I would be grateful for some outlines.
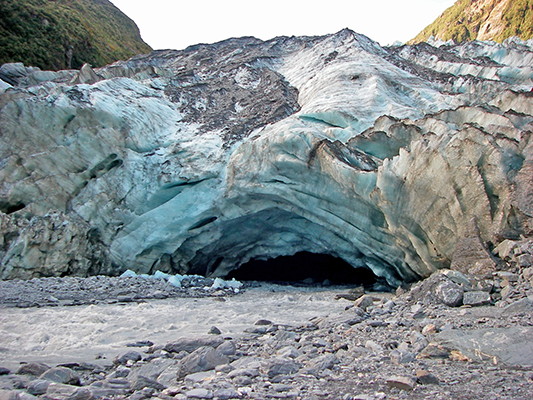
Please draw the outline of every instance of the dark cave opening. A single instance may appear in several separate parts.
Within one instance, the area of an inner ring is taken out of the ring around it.
[[[253,259],[243,264],[228,274],[227,278],[234,278],[241,281],[260,281],[280,283],[293,283],[314,285],[318,284],[329,285],[360,285],[371,288],[381,280],[368,268],[362,267],[356,268],[340,258],[327,254],[318,254],[303,251],[290,256],[280,256],[275,258],[264,260]]]

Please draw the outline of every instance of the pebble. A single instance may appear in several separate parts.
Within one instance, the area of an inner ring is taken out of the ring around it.
[[[469,292],[465,292],[463,296],[463,305],[477,306],[486,305],[491,303],[491,297],[489,293],[482,291],[471,291]]]
[[[211,399],[214,397],[212,392],[204,388],[195,388],[197,389],[193,389],[186,392],[187,399]]]
[[[374,304],[374,299],[372,296],[368,295],[363,295],[358,298],[354,303],[355,306],[360,308],[364,310],[365,311]]]
[[[438,378],[434,375],[425,370],[420,370],[420,369],[416,371],[416,374],[417,382],[423,385],[432,384],[436,384],[437,386],[440,382]]]
[[[410,377],[402,376],[391,376],[386,379],[386,382],[389,387],[392,387],[397,388],[403,390],[409,390],[407,391],[413,390],[416,385],[416,381]]]
[[[166,387],[167,386],[163,385],[155,380],[144,376],[138,376],[132,380],[130,386],[131,390],[140,390],[146,388],[151,388],[160,391],[165,389]]]
[[[234,389],[230,388],[221,388],[223,389],[219,389],[215,390],[214,394],[214,398],[221,400],[239,399],[241,398],[241,394]]]
[[[215,327],[217,326],[213,326],[209,329],[208,334],[219,335],[222,333],[219,328]]]

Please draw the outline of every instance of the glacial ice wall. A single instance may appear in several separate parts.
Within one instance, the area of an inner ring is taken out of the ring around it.
[[[158,271],[224,276],[252,258],[263,259],[305,251],[340,257],[356,267],[367,267],[393,285],[427,276],[435,269],[455,265],[484,273],[495,266],[489,249],[504,239],[531,235],[533,224],[532,78],[531,63],[533,43],[511,40],[501,44],[480,42],[434,47],[427,44],[386,48],[350,30],[318,37],[281,37],[264,42],[254,38],[233,39],[210,45],[196,45],[182,51],[158,51],[94,70],[47,72],[12,64],[0,66],[0,142],[1,278],[10,278],[70,274],[119,273],[129,268],[143,274]],[[465,243],[477,256],[469,265],[463,263]],[[50,215],[63,220],[70,229],[47,223]],[[71,245],[81,250],[64,252]]]

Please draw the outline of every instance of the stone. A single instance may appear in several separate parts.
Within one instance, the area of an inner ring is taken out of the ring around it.
[[[222,365],[216,366],[215,369],[216,372],[224,373],[226,374],[230,372],[234,369],[230,364],[224,364]]]
[[[233,378],[232,382],[237,386],[242,387],[247,386],[251,386],[253,383],[253,379],[247,376],[238,376],[234,378]]]
[[[507,365],[528,367],[533,365],[533,345],[530,339],[533,334],[533,328],[524,326],[514,326],[506,328],[478,328],[472,331],[456,330],[450,330],[442,331],[434,337],[437,342],[441,343],[445,346],[461,353],[467,358],[475,361],[494,360],[494,358]]]
[[[216,326],[213,326],[209,329],[208,334],[219,335],[222,333]]]
[[[46,380],[58,383],[66,384],[71,385],[80,385],[80,376],[72,370],[68,368],[62,367],[55,367],[49,369],[40,376],[40,379]]]
[[[218,346],[216,349],[218,352],[224,355],[229,356],[235,355],[237,350],[235,344],[232,340],[227,340]]]
[[[214,394],[210,391],[206,389],[202,388],[195,388],[197,389],[193,389],[186,392],[187,399],[212,399]]]
[[[0,400],[19,400],[19,392],[16,391],[0,389]]]
[[[202,347],[208,346],[212,347],[216,347],[220,345],[225,341],[222,337],[207,335],[209,336],[202,336],[194,338],[182,338],[175,342],[166,344],[164,347],[164,350],[169,352],[176,353],[183,351],[190,353]]]
[[[502,259],[506,259],[513,255],[515,249],[518,245],[518,243],[519,242],[507,239],[501,242],[494,248],[493,253],[497,255]]]
[[[163,390],[167,387],[153,379],[140,375],[139,375],[131,381],[130,386],[131,390],[141,390],[145,388],[151,388],[161,392]]]
[[[47,365],[42,363],[29,363],[21,365],[17,371],[17,374],[24,374],[28,375],[39,376],[46,372],[46,371],[50,369],[51,368]]]
[[[126,347],[149,347],[154,345],[154,343],[148,340],[141,340],[143,341],[139,341],[131,343],[126,344]]]
[[[415,356],[413,353],[406,351],[393,350],[390,354],[391,361],[397,364],[406,364],[411,362],[415,360]]]
[[[422,329],[422,334],[425,335],[429,335],[434,334],[437,332],[437,328],[435,324],[426,324]]]
[[[499,271],[495,274],[504,282],[502,282],[504,286],[506,286],[510,284],[508,283],[513,283],[518,281],[519,278],[518,274],[507,271]]]
[[[136,362],[141,360],[142,359],[142,355],[138,352],[134,351],[130,351],[116,358],[113,362],[116,364],[126,364],[129,362]]]
[[[217,366],[229,363],[229,358],[225,355],[219,352],[213,348],[208,346],[204,346],[197,349],[187,356],[180,360],[178,373],[178,377],[183,377],[192,373],[211,370]]]
[[[185,381],[189,381],[197,383],[206,382],[212,380],[215,376],[215,371],[212,370],[210,371],[199,372],[187,375],[184,379]]]
[[[293,346],[285,346],[277,351],[277,355],[283,358],[296,358],[300,356],[300,352]]]
[[[450,349],[437,343],[432,342],[427,345],[416,357],[418,359],[428,358],[441,359],[445,359],[449,358],[450,354]]]
[[[91,386],[89,387],[91,391],[91,392],[95,398],[105,398],[103,399],[110,398],[119,398],[125,396],[129,391],[129,389],[107,388],[97,387]]]
[[[352,400],[376,400],[376,397],[372,396],[373,395],[363,394],[357,394],[351,397]]]
[[[0,368],[0,376],[3,375],[7,375],[11,374],[11,370],[7,368],[1,367]]]
[[[45,397],[55,400],[90,400],[95,399],[90,389],[84,387],[80,387],[69,385],[52,382],[48,387],[46,392]]]
[[[501,289],[500,294],[501,298],[505,300],[509,298],[513,292],[513,286],[512,286],[509,284],[507,284]]]
[[[522,270],[522,274],[525,279],[531,281],[533,278],[533,267],[527,267],[529,268],[525,268]]]
[[[386,379],[386,384],[390,387],[397,388],[403,390],[410,391],[414,389],[416,385],[416,381],[410,377],[402,376],[391,376]]]
[[[519,266],[522,267],[531,267],[533,264],[533,255],[531,254],[523,254],[516,257]]]
[[[38,400],[39,398],[35,396],[28,393],[22,392],[21,391],[18,395],[18,400]]]
[[[238,368],[228,373],[227,377],[231,379],[241,376],[246,376],[252,378],[254,378],[260,375],[259,370],[256,368]]]
[[[267,325],[272,325],[272,322],[269,320],[264,319],[260,319],[255,322],[254,325],[262,326]]]
[[[273,378],[279,375],[289,375],[294,374],[300,370],[300,364],[291,359],[285,358],[275,358],[268,361],[267,374],[269,378]]]
[[[322,371],[326,369],[332,369],[335,365],[339,363],[339,359],[335,355],[327,353],[328,354],[323,354],[313,359],[308,363],[306,368],[307,370]]]
[[[230,388],[222,388],[214,391],[213,396],[218,399],[221,400],[239,399],[242,397],[241,394],[234,389]]]
[[[443,270],[440,272],[453,282],[461,286],[466,289],[472,287],[473,285],[472,279],[463,273],[453,270]]]
[[[435,293],[438,299],[444,304],[451,307],[456,307],[462,305],[463,299],[464,291],[462,287],[451,281],[445,281],[436,286]]]
[[[139,391],[134,393],[130,396],[129,396],[128,400],[143,400],[148,398],[151,396],[148,396],[144,393]]]
[[[503,309],[504,313],[508,315],[510,314],[527,313],[532,313],[533,311],[533,300],[532,300],[528,298],[524,298],[519,300],[518,300],[510,304]]]
[[[52,383],[48,380],[40,379],[30,381],[27,387],[27,391],[31,394],[37,396],[41,395],[46,393],[48,386]]]
[[[490,294],[486,292],[482,291],[472,291],[468,292],[465,292],[463,296],[463,305],[478,306],[490,304],[492,300]]]
[[[428,371],[420,369],[416,371],[416,379],[418,383],[424,385],[433,384],[437,385],[441,383],[440,382],[438,378],[434,375],[429,372]]]
[[[360,308],[364,310],[365,312],[370,306],[374,306],[373,305],[374,298],[372,296],[368,295],[363,295],[358,298],[354,303],[355,306]]]
[[[127,377],[130,373],[131,372],[131,368],[121,365],[120,365],[108,376],[111,378],[123,378]]]

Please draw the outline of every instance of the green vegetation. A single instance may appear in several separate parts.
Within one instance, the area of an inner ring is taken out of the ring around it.
[[[506,3],[503,7],[503,11],[496,21],[498,26],[491,26],[495,34],[488,38],[482,38],[500,42],[512,36],[517,36],[526,40],[533,37],[533,0],[459,0],[439,17],[408,43],[415,43],[426,41],[431,36],[446,41],[451,39],[458,43],[466,41],[478,39],[478,34],[483,24],[488,20],[496,6]]]
[[[86,62],[96,67],[102,66],[120,59],[126,59],[136,54],[151,52],[150,47],[142,41],[138,28],[134,22],[107,0],[0,0],[0,64],[8,62],[21,62],[29,66],[36,66],[42,69],[55,70],[70,68],[79,68]]]
[[[518,36],[524,39],[528,39],[533,38],[533,0],[514,0],[508,2],[507,6],[503,13],[503,20],[504,28],[501,35],[495,38],[496,41],[502,41],[511,36]]]

